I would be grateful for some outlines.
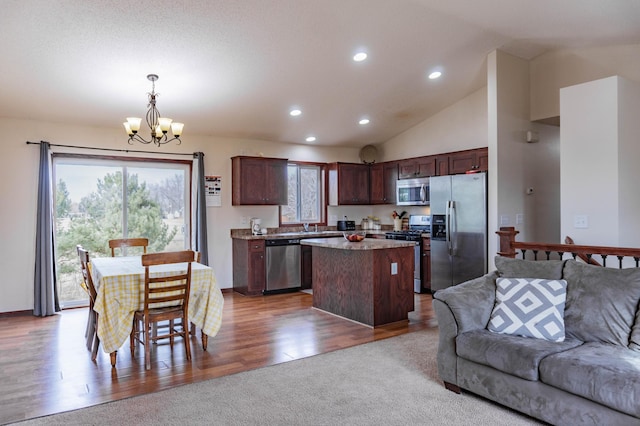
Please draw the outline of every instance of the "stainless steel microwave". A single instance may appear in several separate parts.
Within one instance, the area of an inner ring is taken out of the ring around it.
[[[396,205],[410,205],[421,206],[430,204],[429,197],[429,178],[401,179],[396,181]]]

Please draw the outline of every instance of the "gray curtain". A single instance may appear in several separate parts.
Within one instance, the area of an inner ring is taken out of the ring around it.
[[[37,219],[34,285],[34,308],[33,315],[38,316],[48,316],[60,311],[57,289],[55,267],[53,213],[53,201],[50,146],[48,142],[40,142],[40,158],[38,192]]]
[[[204,169],[204,155],[201,151],[193,154],[197,164],[197,188],[195,220],[195,250],[201,252],[201,263],[207,265],[208,265],[208,254],[207,231],[206,204],[205,176]]]

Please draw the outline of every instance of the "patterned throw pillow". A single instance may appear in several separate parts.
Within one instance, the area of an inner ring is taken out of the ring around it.
[[[487,327],[492,332],[544,339],[551,341],[562,342],[565,338],[564,316],[567,282],[563,280],[554,280],[527,278],[497,278],[496,283],[496,302]]]

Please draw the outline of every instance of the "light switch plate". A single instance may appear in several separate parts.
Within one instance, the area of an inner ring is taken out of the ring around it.
[[[586,215],[574,215],[574,228],[581,229],[585,229],[589,227],[588,224],[588,216]]]
[[[391,275],[397,275],[398,273],[398,268],[397,263],[391,263]]]

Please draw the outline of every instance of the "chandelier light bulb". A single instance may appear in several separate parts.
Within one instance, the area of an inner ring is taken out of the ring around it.
[[[167,133],[171,127],[171,124],[172,120],[173,119],[160,117],[158,120],[159,126],[163,133]]]
[[[182,132],[184,125],[183,123],[176,122],[172,122],[171,125],[171,129],[173,134],[177,139],[182,133]]]
[[[139,131],[142,119],[141,118],[131,117],[127,117],[127,122],[131,131],[135,134],[138,130]]]

